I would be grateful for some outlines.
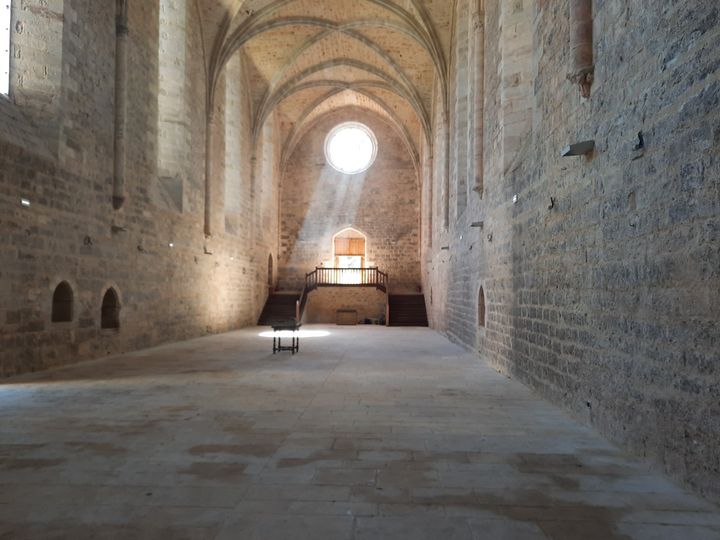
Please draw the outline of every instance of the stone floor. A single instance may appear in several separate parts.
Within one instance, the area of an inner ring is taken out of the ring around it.
[[[542,400],[428,329],[328,328],[330,335],[303,338],[300,355],[270,355],[271,341],[254,328],[7,381],[0,385],[0,536],[4,539],[302,539],[523,540],[546,539],[720,539],[719,509],[690,495]]]

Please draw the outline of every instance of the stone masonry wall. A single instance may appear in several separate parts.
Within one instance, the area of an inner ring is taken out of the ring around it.
[[[594,2],[596,73],[591,100],[581,100],[579,89],[565,79],[571,65],[568,0],[545,2],[513,1],[513,13],[504,13],[499,2],[485,2],[485,112],[484,194],[471,193],[466,212],[443,231],[441,213],[433,215],[434,239],[423,255],[425,285],[432,324],[456,341],[476,350],[503,372],[520,379],[546,397],[564,405],[615,440],[710,498],[720,500],[720,404],[718,397],[720,334],[720,221],[720,9],[712,2]],[[508,107],[509,84],[531,89],[532,131],[512,145],[518,155],[507,160],[508,136],[503,127],[504,114],[514,126],[520,122]],[[532,29],[532,59],[518,72],[516,58],[503,58],[508,20]],[[597,150],[591,157],[560,158],[564,145],[588,139],[596,140]],[[481,329],[476,318],[479,286],[485,287],[488,325]],[[442,197],[442,176],[433,177],[434,197]]]
[[[0,374],[5,376],[254,324],[267,294],[267,255],[277,256],[277,220],[265,223],[269,205],[276,209],[279,180],[270,120],[267,149],[255,163],[248,154],[229,160],[244,171],[230,170],[242,187],[234,191],[239,208],[253,208],[247,220],[255,234],[224,230],[223,186],[234,181],[225,176],[224,147],[246,148],[250,137],[248,123],[234,120],[232,129],[226,129],[224,99],[218,100],[217,130],[239,140],[229,141],[218,135],[213,202],[215,218],[220,222],[209,241],[203,235],[203,209],[205,69],[197,17],[187,16],[185,69],[166,82],[186,89],[186,114],[175,111],[185,134],[176,150],[188,154],[173,164],[186,188],[180,205],[171,205],[157,198],[158,174],[159,106],[159,12],[157,2],[130,2],[129,25],[127,160],[126,202],[119,212],[112,208],[114,100],[115,3],[67,0],[51,3],[50,10],[19,9],[15,3],[13,30],[14,66],[10,100],[0,96]],[[25,38],[43,31],[32,19],[43,14],[52,19],[51,38],[61,31],[63,45],[53,49],[60,65],[45,70],[51,77],[57,68],[63,75],[61,85],[49,79],[42,92],[32,93],[27,72],[43,73],[41,64],[34,71],[20,64],[41,54],[27,49]],[[50,321],[53,290],[62,281],[67,281],[74,290],[74,316],[71,323],[54,323]],[[101,300],[107,288],[115,288],[121,301],[120,330],[100,329]],[[264,193],[263,209],[256,209],[253,192]],[[246,169],[256,167],[254,191],[245,185],[251,181]],[[232,65],[231,76],[241,76],[242,66]],[[235,100],[235,115],[247,114]],[[31,201],[30,207],[21,206],[21,197]],[[61,106],[46,109],[48,100]]]
[[[387,295],[375,289],[356,287],[345,287],[341,288],[321,288],[311,293],[309,297],[303,322],[310,324],[335,324],[337,320],[337,310],[346,309],[357,311],[358,323],[362,324],[365,319],[373,319],[377,320],[384,319],[386,313]]]
[[[322,263],[332,264],[332,236],[349,226],[367,235],[368,261],[390,275],[390,289],[394,292],[415,292],[420,285],[419,250],[419,190],[417,173],[410,154],[401,139],[389,125],[373,114],[360,109],[339,110],[326,116],[307,133],[294,152],[283,175],[281,210],[281,241],[280,286],[289,290],[300,290],[304,286],[305,274]],[[374,164],[367,172],[352,176],[339,173],[326,162],[324,145],[327,134],[337,125],[347,121],[361,121],[372,129],[378,141],[378,155]]]

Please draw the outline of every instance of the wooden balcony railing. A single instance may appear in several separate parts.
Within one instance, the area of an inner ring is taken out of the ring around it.
[[[388,288],[388,274],[376,268],[337,268],[317,267],[314,271],[307,274],[305,286],[300,298],[297,302],[296,311],[296,320],[301,322],[307,302],[309,293],[320,287],[373,287],[387,294]]]
[[[306,283],[312,289],[319,287],[355,286],[376,287],[384,292],[387,288],[388,275],[377,268],[334,268],[318,267],[316,270],[306,275]]]

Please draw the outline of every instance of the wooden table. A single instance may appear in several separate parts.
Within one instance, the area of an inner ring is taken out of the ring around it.
[[[295,321],[294,319],[290,321],[279,321],[271,324],[274,333],[273,338],[273,354],[284,351],[288,351],[294,354],[299,352],[299,348],[300,338],[298,333],[302,324]],[[292,332],[292,341],[290,346],[282,346],[282,338],[280,332],[284,331],[288,331]]]

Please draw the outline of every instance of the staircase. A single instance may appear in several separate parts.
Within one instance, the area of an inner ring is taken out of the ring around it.
[[[389,295],[389,326],[403,326],[428,327],[428,321],[424,295]]]
[[[267,326],[272,324],[273,322],[294,320],[296,317],[296,304],[300,297],[298,294],[271,294],[268,299],[258,322],[258,326]]]
[[[271,294],[268,299],[258,322],[258,326],[267,326],[279,321],[284,322],[294,320],[302,324],[309,294],[320,287],[373,287],[387,294],[389,276],[376,267],[362,268],[339,268],[317,267],[314,271],[306,274],[304,289],[301,294]],[[422,313],[425,314],[424,299],[422,305]],[[424,326],[427,326],[426,316]],[[411,326],[416,324],[407,324]]]

